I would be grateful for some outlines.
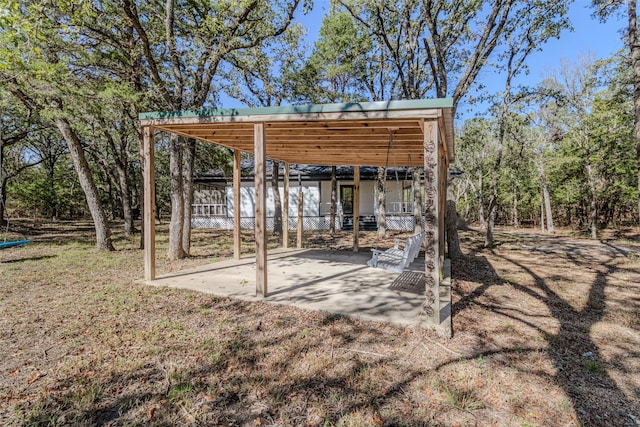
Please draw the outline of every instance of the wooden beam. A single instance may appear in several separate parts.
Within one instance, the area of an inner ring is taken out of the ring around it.
[[[284,161],[284,178],[283,176],[284,185],[283,194],[284,192],[283,209],[283,228],[282,232],[283,244],[283,248],[288,248],[289,232],[288,233],[289,213],[289,174],[290,168],[288,163]]]
[[[256,264],[256,294],[266,298],[268,294],[267,285],[267,250],[266,246],[267,242],[266,229],[266,169],[265,130],[264,123],[254,123],[254,150],[255,172],[255,188],[256,194],[255,217]]]
[[[253,131],[253,123],[237,123],[233,122],[223,123],[210,123],[191,123],[187,124],[183,123],[171,123],[170,126],[177,130],[209,129],[224,130],[239,129]]]
[[[439,200],[439,181],[440,175],[438,165],[438,153],[439,133],[437,120],[425,123],[424,148],[425,200],[425,263],[426,295],[425,310],[429,323],[440,325],[440,295],[439,291],[441,266],[440,261],[440,232],[439,227],[440,223]]]
[[[154,158],[154,147],[153,128],[149,126],[143,127],[143,158],[144,214],[143,218],[144,222],[144,262],[145,280],[150,281],[155,279],[156,275],[156,259],[155,236],[155,181]]]
[[[234,145],[223,141],[216,141],[202,137],[197,137],[192,135],[187,132],[179,130],[176,130],[169,126],[160,126],[155,128],[157,130],[166,131],[164,132],[172,133],[190,138],[198,139],[206,142],[213,143],[224,146],[231,149],[236,149],[240,147],[236,146],[237,141],[234,141]],[[248,152],[253,152],[253,144],[251,138],[248,138],[241,150],[241,151]]]
[[[347,137],[351,135],[363,137],[388,137],[389,126],[384,128],[368,128],[370,127],[341,129],[339,128],[328,128],[320,127],[308,128],[272,129],[267,132],[267,136],[271,141],[271,137],[302,139],[307,139],[311,137]],[[191,129],[183,127],[177,129],[171,125],[172,130],[183,132],[196,136],[204,136],[226,138],[243,139],[252,138],[252,133],[251,129],[234,129],[200,128]],[[397,136],[407,138],[418,135],[423,135],[419,126],[396,128]]]
[[[346,163],[359,166],[386,166],[386,156],[382,154],[378,155],[362,155],[356,158],[356,154],[351,155],[335,153],[336,154],[310,154],[305,156],[304,160],[306,164],[313,164],[330,166],[334,165],[341,166]],[[389,166],[395,166],[399,167],[412,166],[423,167],[424,163],[423,158],[423,154],[408,153],[402,156],[398,155]],[[268,158],[284,162],[293,163],[299,162],[303,154],[297,155],[283,151],[279,152],[267,151]]]
[[[448,167],[450,163],[450,157],[447,145],[446,135],[445,128],[445,122],[443,117],[442,116],[438,119],[439,129],[439,133],[440,145],[443,147],[446,160],[446,166]]]
[[[368,128],[370,127],[341,129],[337,128],[312,128],[290,129],[272,129],[267,133],[268,137],[289,137],[293,138],[317,136],[322,137],[343,137],[352,135],[365,137],[378,136],[388,136],[388,130],[391,126],[384,128]],[[401,128],[395,127],[399,136],[410,137],[422,133],[419,126]]]
[[[354,178],[353,211],[353,251],[358,253],[359,249],[359,216],[360,193],[360,166],[354,166]]]
[[[371,129],[380,128],[386,131],[389,126],[408,128],[419,126],[421,119],[398,119],[390,120],[378,119],[380,120],[360,121],[341,120],[327,121],[312,121],[290,122],[273,122],[267,123],[267,132],[274,130],[293,130],[316,129],[320,128],[327,129]]]
[[[234,230],[233,234],[234,238],[234,259],[238,260],[241,256],[241,150],[234,150],[233,165],[233,194],[234,226]]]
[[[361,111],[325,112],[307,112],[284,114],[261,114],[202,116],[180,117],[152,118],[144,118],[139,120],[142,126],[159,126],[171,124],[193,124],[216,123],[247,123],[284,122],[291,121],[295,122],[316,121],[345,121],[354,120],[358,121],[365,120],[402,119],[429,119],[438,118],[441,108],[423,108],[419,109],[395,110]]]

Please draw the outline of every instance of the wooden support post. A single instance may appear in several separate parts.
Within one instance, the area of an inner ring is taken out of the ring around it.
[[[358,253],[359,249],[359,219],[360,189],[359,191],[360,183],[360,166],[354,166],[354,176],[353,199],[353,251]]]
[[[266,245],[267,241],[266,232],[266,170],[265,165],[266,161],[265,132],[265,128],[264,123],[254,123],[254,149],[255,171],[255,189],[256,193],[255,216],[256,265],[256,295],[267,297],[267,250]]]
[[[241,151],[237,149],[234,150],[233,167],[233,195],[234,227],[233,235],[234,239],[234,259],[238,260],[241,256],[241,180]]]
[[[156,274],[155,221],[155,181],[154,158],[154,145],[153,128],[149,126],[143,127],[143,164],[144,206],[144,214],[143,218],[144,224],[144,262],[145,280],[150,281],[155,279]]]
[[[430,121],[424,125],[424,162],[425,184],[425,262],[426,293],[425,310],[429,322],[436,325],[440,325],[440,291],[439,287],[441,276],[440,253],[439,188],[438,147],[438,121]]]
[[[283,205],[283,228],[282,232],[283,244],[283,248],[288,248],[289,242],[288,243],[289,237],[288,227],[289,219],[289,163],[285,162],[284,165],[284,187],[283,191],[284,195]]]
[[[439,175],[438,182],[438,213],[439,247],[439,265],[441,270],[443,268],[446,249],[446,229],[445,222],[447,203],[447,174],[446,157],[443,144],[438,144],[438,171]],[[441,137],[441,132],[439,132],[439,137]]]
[[[304,225],[303,221],[304,213],[304,193],[300,189],[298,196],[298,207],[297,230],[297,248],[300,249],[303,247],[303,231]]]

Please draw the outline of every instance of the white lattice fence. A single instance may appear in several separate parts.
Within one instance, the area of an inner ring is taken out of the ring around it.
[[[192,220],[192,228],[232,229],[233,229],[233,218],[219,217],[194,217]],[[306,230],[328,230],[330,219],[323,217],[305,217],[303,220],[303,228]],[[251,230],[255,228],[255,218],[252,217],[248,218],[245,217],[240,219],[240,228],[246,230]],[[266,229],[273,232],[274,226],[274,221],[273,217],[268,217],[266,223]],[[289,230],[297,230],[297,218],[289,218]],[[339,228],[339,223],[336,218],[336,228]]]
[[[192,217],[191,224],[193,228],[201,228],[224,229],[233,229],[233,218],[219,217]]]
[[[387,216],[386,221],[386,226],[388,230],[410,231],[414,231],[414,220],[413,216]]]

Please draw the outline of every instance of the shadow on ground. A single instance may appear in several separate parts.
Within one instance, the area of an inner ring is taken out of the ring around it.
[[[612,296],[621,283],[611,283],[611,277],[625,269],[624,258],[629,255],[629,251],[612,244],[565,238],[513,234],[501,234],[501,239],[494,249],[485,249],[479,244],[463,259],[454,261],[453,267],[458,281],[465,280],[478,283],[476,287],[467,292],[459,292],[453,307],[454,316],[472,306],[477,306],[508,322],[516,322],[539,333],[547,343],[544,349],[556,370],[548,379],[560,385],[570,399],[580,424],[586,426],[623,426],[636,427],[640,425],[640,389],[632,384],[624,392],[609,374],[609,369],[621,369],[608,355],[601,354],[602,342],[594,342],[594,327],[604,320],[609,310],[623,310],[614,319],[629,320],[627,325],[637,331],[640,325],[637,317],[640,307],[638,298],[626,299],[626,304],[619,306]],[[513,347],[479,352],[475,357],[486,357],[512,352],[539,351]],[[509,274],[508,278],[495,271],[492,264],[496,259]],[[531,255],[537,253],[550,255],[546,263],[539,264]],[[583,281],[578,272],[589,270],[590,281]],[[640,281],[640,269],[631,269],[628,273]],[[563,284],[572,282],[578,289],[562,289]],[[637,372],[626,372],[622,367],[623,375],[636,376]],[[580,293],[585,298],[580,305],[573,298],[579,299]],[[497,294],[487,295],[496,288],[502,288]],[[482,237],[478,232],[477,241],[482,241]],[[511,296],[497,299],[496,295]]]

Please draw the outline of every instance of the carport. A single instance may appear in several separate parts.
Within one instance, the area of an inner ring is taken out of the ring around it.
[[[425,306],[428,317],[433,317],[433,323],[439,323],[440,313],[439,288],[444,266],[444,231],[446,204],[446,183],[448,167],[454,156],[453,133],[452,100],[447,98],[404,101],[310,105],[237,109],[215,109],[192,111],[142,113],[139,118],[143,136],[144,174],[145,280],[152,281],[156,278],[155,247],[154,131],[163,131],[209,142],[230,148],[234,153],[234,204],[240,199],[240,160],[242,151],[254,155],[256,200],[255,215],[255,272],[256,295],[265,298],[269,290],[267,277],[266,186],[265,162],[267,158],[283,162],[285,166],[284,195],[288,194],[288,163],[354,166],[354,211],[358,213],[359,191],[359,166],[388,166],[391,155],[395,166],[423,167],[425,180]],[[240,259],[240,210],[235,208],[234,259]],[[353,251],[358,252],[358,216],[354,215]],[[283,223],[288,224],[288,199],[284,197]],[[284,243],[288,240],[284,226]]]

